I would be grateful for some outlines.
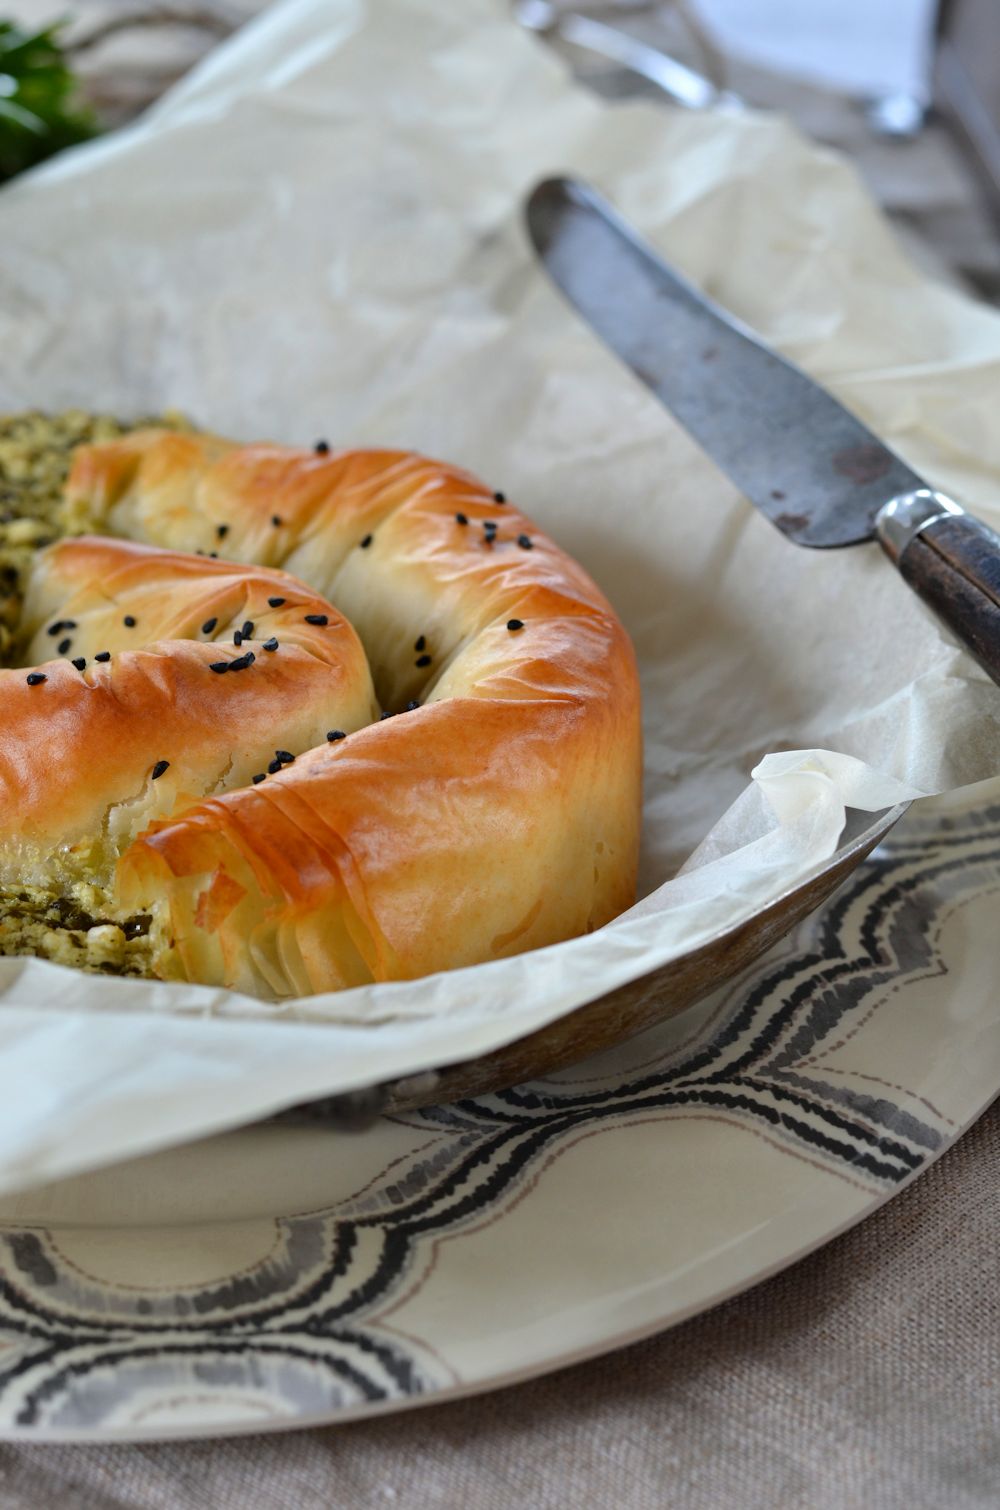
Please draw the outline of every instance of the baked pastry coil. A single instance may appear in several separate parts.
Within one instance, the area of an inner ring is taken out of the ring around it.
[[[97,529],[175,551],[222,551],[230,560],[287,571],[338,607],[364,645],[383,717],[340,740],[326,740],[258,783],[208,793],[179,813],[159,816],[127,847],[117,867],[115,903],[121,912],[151,914],[155,973],[284,997],[410,977],[507,956],[599,928],[633,900],[638,845],[641,757],[638,684],[632,646],[609,604],[586,572],[510,504],[456,468],[402,452],[362,451],[316,454],[267,445],[238,446],[215,437],[146,431],[77,452],[66,493],[70,527]],[[288,743],[277,723],[275,744]]]
[[[209,795],[248,785],[282,752],[290,760],[323,741],[331,725],[350,731],[369,724],[378,711],[364,650],[352,626],[320,596],[285,574],[118,540],[85,538],[61,541],[38,554],[28,584],[21,620],[21,667],[0,670],[0,807],[5,819],[0,851],[0,884],[39,886],[79,881],[108,886],[120,852],[151,819],[164,818]]]

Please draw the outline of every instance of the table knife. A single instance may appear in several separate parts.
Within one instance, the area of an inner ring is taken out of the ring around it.
[[[770,348],[743,323],[718,306],[658,256],[589,186],[564,177],[539,183],[526,202],[526,222],[531,241],[556,285],[592,328],[658,398],[745,495],[792,543],[815,548],[844,547],[875,539],[905,579],[976,658],[994,682],[1000,683],[1000,536],[924,480],[819,384]]]

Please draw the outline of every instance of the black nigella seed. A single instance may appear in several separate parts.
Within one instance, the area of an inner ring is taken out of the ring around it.
[[[50,636],[54,636],[65,630],[75,629],[77,625],[76,621],[70,620],[62,620],[54,622],[48,629],[47,632]]]
[[[240,671],[247,668],[254,662],[255,658],[252,652],[247,653],[229,662],[229,667],[230,671]]]
[[[506,628],[511,632],[515,632],[521,630],[524,626],[523,621],[516,618],[511,618],[507,623]]]
[[[275,753],[275,757],[282,764],[289,764],[293,763],[295,758],[293,754],[286,750],[276,749]]]
[[[220,674],[227,672],[229,669],[230,663],[224,660],[210,664],[210,670],[215,673]]]
[[[241,629],[241,633],[244,640],[251,639],[253,635],[254,627],[253,621],[247,620],[244,623]]]
[[[218,539],[221,540],[225,538],[229,531],[229,525],[224,523],[218,525],[216,528],[216,534]]]
[[[155,763],[152,769],[151,775],[151,779],[155,781],[164,774],[169,767],[170,761],[162,759]]]
[[[264,780],[266,773],[258,773],[253,775],[251,779],[253,784],[258,784]]]
[[[431,664],[432,659],[431,655],[426,653],[417,657],[415,664],[418,667],[425,667]]]
[[[421,634],[415,642],[414,647],[415,651],[420,652],[424,651],[426,644],[426,637]]]
[[[284,605],[285,601],[286,601],[284,597],[273,596],[268,598],[268,603],[270,607],[277,608]]]
[[[360,541],[360,548],[365,549],[369,548],[373,540],[373,535],[369,533]]]
[[[517,542],[520,547],[524,549],[533,549],[533,543],[530,537],[526,534],[521,533],[518,537]]]
[[[495,491],[493,494],[493,498],[496,503],[501,505],[506,503],[506,496],[504,492],[500,491]]]
[[[328,625],[329,621],[328,616],[324,614],[307,614],[304,621],[313,625],[324,626]]]
[[[71,647],[71,639],[68,637],[60,641],[57,647],[57,652],[62,655],[67,654]]]
[[[394,716],[391,710],[386,710],[381,713],[380,717],[380,721],[384,721]]]
[[[275,774],[282,769],[282,761],[275,759],[268,764],[267,770],[269,774]]]
[[[279,646],[278,638],[272,637],[263,643],[263,650],[270,652],[276,651]]]
[[[28,674],[26,678],[27,684],[31,686],[39,685],[47,680],[47,676],[43,673],[34,672]]]
[[[332,730],[327,732],[326,738],[328,742],[335,742],[346,738],[346,734],[345,731],[339,730]]]
[[[234,646],[239,647],[241,646],[243,637],[241,630],[234,631],[233,640]]]
[[[218,559],[218,552],[214,551],[208,552],[210,559]]]
[[[495,521],[485,520],[483,523],[483,528],[486,533],[496,533],[498,527]]]
[[[314,445],[314,450],[316,454],[323,455],[329,454],[330,448],[329,443],[325,440],[319,440]]]
[[[130,615],[125,615],[123,621],[125,627],[135,627],[137,622],[134,616]]]
[[[271,525],[275,527],[280,527],[282,524],[282,520],[280,516],[275,515],[271,516]]]
[[[72,665],[81,672],[85,670],[86,666],[86,659],[82,657],[78,657],[72,661]]]
[[[201,632],[205,634],[209,634],[213,632],[217,626],[218,620],[215,616],[202,623]]]
[[[462,512],[456,512],[455,519],[458,524],[464,526],[468,525],[468,517]]]
[[[419,700],[413,699],[406,704],[405,711],[413,711],[419,708],[421,704]]]
[[[111,658],[111,653],[108,651],[103,651],[96,654],[94,658],[96,662],[109,662]]]

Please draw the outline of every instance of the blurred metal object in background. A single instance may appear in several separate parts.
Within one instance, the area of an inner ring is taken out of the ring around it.
[[[868,120],[873,130],[882,135],[902,139],[908,139],[917,136],[924,127],[927,113],[925,102],[914,95],[903,92],[883,96],[873,101],[868,110]]]
[[[752,107],[789,116],[807,135],[849,156],[913,258],[929,275],[1000,302],[1000,45],[1000,0],[944,0],[933,105],[922,118],[919,111],[930,103],[936,0],[573,0],[543,0],[522,16],[543,45],[551,45],[583,84],[608,98],[672,99],[683,108],[701,108],[713,98],[741,99]],[[264,9],[266,0],[0,0],[2,11],[32,29],[72,12],[67,38],[84,92],[107,128],[129,120],[173,83],[227,31]],[[581,42],[573,45],[563,30],[570,11]]]
[[[720,108],[741,108],[741,101],[717,83],[658,48],[648,45],[622,28],[574,11],[561,9],[551,0],[515,0],[514,13],[519,23],[527,29],[543,36],[555,36],[569,45],[597,55],[654,84],[674,104],[689,109]]]

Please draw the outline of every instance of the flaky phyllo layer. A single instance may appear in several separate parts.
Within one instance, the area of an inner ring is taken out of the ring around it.
[[[632,645],[592,578],[499,492],[457,468],[407,452],[237,444],[171,423],[128,428],[108,420],[30,415],[0,423],[0,642],[0,952],[33,952],[107,971],[129,971],[283,997],[419,976],[537,948],[599,927],[632,902],[638,849],[641,754],[638,684]]]

